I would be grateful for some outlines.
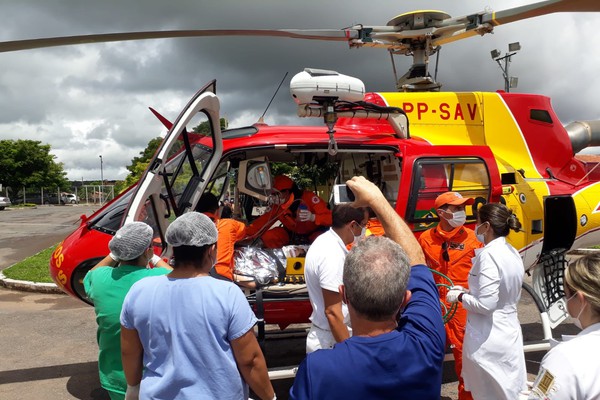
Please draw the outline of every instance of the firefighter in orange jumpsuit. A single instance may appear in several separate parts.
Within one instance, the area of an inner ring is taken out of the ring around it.
[[[219,218],[218,213],[219,205],[217,197],[210,193],[204,193],[200,199],[196,207],[196,211],[203,213],[209,217],[215,223],[218,232],[217,251],[217,258],[216,263],[210,273],[215,278],[233,281],[237,284],[243,287],[252,288],[256,287],[254,281],[240,281],[234,273],[234,251],[235,243],[243,239],[247,236],[246,231],[246,225],[239,221],[229,218]]]
[[[445,275],[452,281],[453,285],[468,288],[468,275],[472,265],[472,260],[475,256],[474,250],[484,245],[476,238],[474,231],[463,226],[466,220],[465,206],[474,204],[474,200],[470,198],[463,198],[458,192],[446,192],[437,197],[434,205],[440,221],[436,227],[423,232],[419,238],[419,242],[422,247],[429,267]],[[464,390],[464,383],[461,375],[462,369],[462,350],[466,321],[466,312],[459,303],[453,318],[445,325],[447,340],[452,349],[455,361],[455,368],[459,381],[458,386],[459,400],[473,400],[470,392]],[[453,305],[445,301],[447,288],[439,287],[440,295],[440,301],[444,303],[447,310]],[[434,274],[435,283],[449,284],[442,277]]]
[[[311,191],[299,189],[295,183],[288,177],[284,175],[277,175],[274,180],[273,188],[279,192],[278,203],[273,205],[270,209],[248,226],[246,232],[247,236],[253,236],[272,225],[275,221],[279,221],[283,225],[268,230],[261,235],[262,244],[268,248],[279,248],[288,244],[292,241],[303,243],[311,243],[318,236],[329,228],[332,222],[332,216],[326,202]]]
[[[384,236],[385,232],[383,227],[381,223],[373,211],[369,207],[368,209],[369,219],[366,226],[366,231],[365,236],[367,237],[372,235],[375,236]]]

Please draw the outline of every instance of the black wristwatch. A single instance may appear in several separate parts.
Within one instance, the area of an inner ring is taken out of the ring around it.
[[[457,298],[458,300],[458,301],[462,303],[462,299],[464,294],[464,292],[463,292],[459,294]]]

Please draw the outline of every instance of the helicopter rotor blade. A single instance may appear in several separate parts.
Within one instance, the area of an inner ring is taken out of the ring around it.
[[[296,30],[269,30],[265,29],[249,30],[235,29],[237,30],[177,30],[98,34],[45,38],[11,41],[0,42],[0,53],[51,47],[83,44],[141,40],[154,39],[200,37],[235,36],[248,36],[281,37],[300,39],[332,41],[340,41],[347,42],[360,36],[359,30],[354,29]]]
[[[441,26],[464,24],[464,29],[456,30],[447,35],[443,35],[431,41],[434,47],[477,35],[481,35],[492,32],[493,27],[539,16],[560,12],[596,12],[600,11],[600,2],[596,0],[549,0],[540,2],[496,12],[483,12],[462,17],[446,19],[439,24]]]
[[[490,23],[495,26],[514,22],[525,19],[553,13],[560,12],[589,12],[600,11],[600,3],[596,0],[549,0],[541,2],[496,12],[484,14],[482,20],[483,23]]]

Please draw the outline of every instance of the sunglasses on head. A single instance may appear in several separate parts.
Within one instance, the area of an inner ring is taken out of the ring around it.
[[[448,249],[449,245],[448,242],[443,242],[442,245],[442,257],[444,261],[449,262],[450,260]]]

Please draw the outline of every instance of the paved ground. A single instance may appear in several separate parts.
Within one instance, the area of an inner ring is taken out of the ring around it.
[[[100,387],[97,376],[95,331],[96,327],[92,308],[66,295],[30,293],[21,292],[0,288],[0,395],[0,399],[83,399],[108,400],[106,393]],[[79,214],[89,214],[95,207],[79,206],[42,206],[35,209],[0,211],[0,270],[58,242],[77,227]],[[269,367],[296,365],[304,358],[304,337],[267,340],[266,355]],[[530,298],[524,293],[519,309],[525,340],[533,340],[541,337],[540,319]],[[447,362],[445,366],[444,383],[442,390],[442,399],[456,399],[456,378],[453,372],[453,363]],[[526,357],[531,379],[537,371],[543,353],[528,353]],[[274,381],[278,398],[286,399],[292,379]],[[573,326],[567,325],[555,330],[555,336],[576,331]]]
[[[80,216],[84,214],[89,215],[100,207],[98,206],[78,205],[68,206],[40,206],[33,208],[10,208],[0,211],[0,270],[5,268],[27,257],[58,243],[70,233],[76,229],[80,222]]]

